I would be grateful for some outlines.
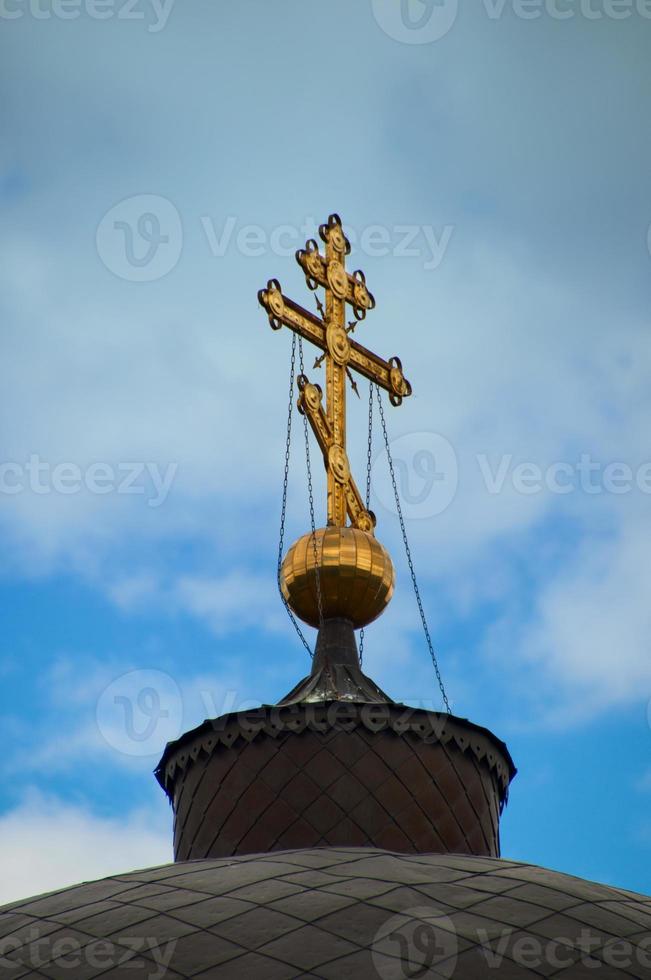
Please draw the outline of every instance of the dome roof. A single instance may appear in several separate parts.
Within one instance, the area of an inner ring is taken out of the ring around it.
[[[400,854],[369,848],[319,848],[210,860],[196,860],[118,875],[19,902],[0,910],[0,961],[4,975],[16,977],[114,977],[273,980],[302,977],[402,980],[406,977],[479,978],[615,978],[651,977],[651,898],[506,859],[447,854]]]

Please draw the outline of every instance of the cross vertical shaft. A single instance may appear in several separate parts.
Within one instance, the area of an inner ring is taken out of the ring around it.
[[[340,358],[329,356],[326,360],[326,413],[333,436],[333,445],[339,447],[345,454],[346,444],[346,369],[344,364],[339,363]],[[345,300],[337,296],[331,287],[326,290],[326,339],[329,351],[336,350],[336,338],[341,336],[340,330],[345,332]],[[327,467],[327,516],[329,525],[346,526],[346,502],[343,483],[337,480],[332,466]],[[344,247],[339,251],[336,245],[341,244],[335,235],[330,234],[326,244],[326,262],[329,268],[344,267]]]

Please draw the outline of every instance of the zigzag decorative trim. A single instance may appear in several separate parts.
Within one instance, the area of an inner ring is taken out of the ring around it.
[[[361,726],[374,733],[389,729],[399,735],[410,733],[426,742],[448,744],[452,741],[462,753],[470,752],[497,774],[501,793],[500,804],[504,804],[508,796],[508,786],[517,771],[506,746],[487,729],[446,713],[432,712],[398,704],[330,702],[300,703],[283,706],[265,706],[247,711],[230,713],[203,722],[200,726],[167,745],[154,774],[171,801],[177,776],[202,754],[210,756],[222,746],[229,748],[241,740],[248,742],[262,736],[275,738],[288,732],[299,734],[307,729],[324,733],[334,729],[346,731]]]

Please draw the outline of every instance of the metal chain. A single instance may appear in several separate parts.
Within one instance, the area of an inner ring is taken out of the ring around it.
[[[413,586],[425,636],[446,711],[451,715],[451,710],[442,679],[436,655],[433,646],[422,602],[418,586],[405,526],[389,444],[383,407],[379,387],[374,385],[376,393],[384,440],[394,494],[397,512],[402,533],[405,550]]]
[[[282,500],[277,563],[277,580],[278,590],[289,617],[303,645],[309,654],[313,656],[312,651],[282,591],[281,584],[281,573],[283,554],[288,486],[288,481],[291,447],[291,436],[296,356],[296,334],[292,334],[292,345],[290,371],[288,412]]]
[[[365,500],[367,511],[370,507],[371,485],[372,449],[373,415],[373,383],[369,382],[369,404],[368,427],[367,452],[366,496]]]
[[[368,424],[367,451],[366,495],[365,499],[366,509],[369,510],[370,506],[371,484],[372,433],[373,431],[373,383],[369,381],[369,401]],[[361,667],[363,663],[363,659],[365,634],[364,628],[361,628],[359,638],[359,662]]]
[[[311,525],[311,533],[314,555],[316,589],[319,618],[319,626],[322,627],[324,622],[322,598],[318,560],[318,555],[315,529],[315,516],[310,452],[307,415],[303,414],[308,489]],[[299,358],[299,368],[301,375],[304,375],[303,346],[300,335],[298,340]]]

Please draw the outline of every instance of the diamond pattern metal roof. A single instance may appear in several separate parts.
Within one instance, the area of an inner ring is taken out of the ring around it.
[[[319,848],[179,863],[123,874],[19,902],[0,910],[0,975],[21,978],[155,977],[159,980],[202,978],[285,980],[289,978],[373,978],[402,980],[406,977],[498,978],[651,978],[651,898],[505,859],[446,854],[400,854],[369,848]]]

